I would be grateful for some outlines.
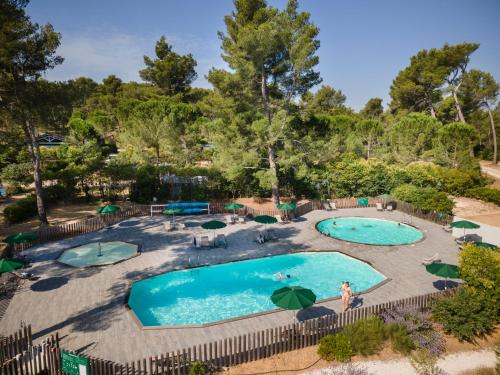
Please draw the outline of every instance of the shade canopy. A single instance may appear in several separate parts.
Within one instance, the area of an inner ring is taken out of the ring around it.
[[[246,207],[242,204],[233,202],[234,203],[231,203],[224,205],[224,208],[230,210],[240,209]]]
[[[38,239],[38,236],[32,233],[17,233],[17,234],[9,236],[10,237],[5,238],[4,242],[9,243],[7,244],[25,243],[34,241]]]
[[[213,220],[202,224],[202,228],[204,229],[213,230],[221,229],[227,226],[226,225],[224,222],[222,222],[217,220]]]
[[[297,207],[296,203],[291,202],[287,202],[287,203],[278,204],[276,207],[281,210],[293,210]]]
[[[426,266],[426,269],[428,272],[437,276],[448,278],[459,278],[458,266],[444,263],[433,263]]]
[[[298,310],[306,308],[311,306],[315,303],[316,299],[316,295],[309,289],[298,286],[287,286],[274,291],[271,297],[271,301],[277,306],[284,309],[291,310]]]
[[[14,260],[6,259],[1,259],[0,262],[0,273],[3,273],[12,272],[17,269],[22,267],[23,263]]]
[[[478,247],[486,249],[494,249],[498,248],[498,246],[490,243],[483,242],[477,241],[473,241],[472,244]]]
[[[171,215],[180,214],[184,212],[185,211],[181,208],[166,208],[160,213],[167,215]]]
[[[111,213],[115,213],[119,211],[120,211],[120,207],[115,205],[106,205],[96,209],[96,212],[99,213],[104,214]]]
[[[262,224],[272,224],[277,222],[278,220],[274,217],[266,215],[255,216],[255,221]]]
[[[481,228],[480,227],[480,225],[466,220],[459,220],[461,221],[456,221],[451,223],[450,226],[454,228],[473,229]]]

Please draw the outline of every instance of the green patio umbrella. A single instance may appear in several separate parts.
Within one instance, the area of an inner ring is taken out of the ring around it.
[[[241,209],[245,207],[243,204],[235,203],[237,202],[234,202],[224,205],[224,209],[229,210],[233,210],[233,214],[235,215],[236,213],[236,209]]]
[[[32,233],[18,233],[14,235],[12,235],[4,239],[4,243],[5,242],[9,244],[25,243],[34,241],[38,239],[38,236]]]
[[[468,229],[475,229],[480,228],[480,225],[466,220],[459,220],[461,221],[456,221],[451,223],[450,226],[453,228],[463,228],[464,230],[464,237],[465,235],[465,230]]]
[[[109,204],[111,205],[106,205],[98,208],[97,207],[96,212],[102,214],[115,213],[119,211],[120,211],[120,207],[116,205],[113,205]]]
[[[316,299],[316,295],[309,289],[298,286],[287,286],[274,291],[271,297],[271,301],[277,306],[284,309],[291,310],[300,310],[311,306],[315,303]]]
[[[498,246],[490,243],[483,242],[477,241],[475,241],[471,243],[478,247],[486,249],[495,249],[499,248]]]
[[[176,214],[180,214],[184,212],[185,211],[181,208],[167,208],[160,212],[163,214],[168,215],[172,215],[172,222],[174,221],[175,215]]]
[[[445,278],[445,290],[446,288],[446,283],[448,278],[455,278],[453,279],[459,278],[459,274],[458,267],[455,265],[448,264],[444,263],[433,263],[426,266],[426,270],[430,273]]]
[[[223,222],[216,220],[212,220],[202,224],[202,228],[205,229],[210,230],[214,230],[214,233],[213,238],[215,242],[215,232],[217,229],[221,229],[227,226],[226,225],[224,222]]]
[[[276,207],[281,210],[283,210],[287,211],[296,209],[297,206],[296,203],[291,202],[287,202],[287,203],[278,204]]]
[[[23,267],[23,263],[14,260],[6,259],[1,259],[0,262],[0,274],[3,273],[12,272],[17,269]]]

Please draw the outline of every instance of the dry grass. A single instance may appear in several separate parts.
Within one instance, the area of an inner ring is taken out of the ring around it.
[[[481,367],[471,370],[468,370],[462,371],[457,375],[497,375],[497,372],[495,368]]]

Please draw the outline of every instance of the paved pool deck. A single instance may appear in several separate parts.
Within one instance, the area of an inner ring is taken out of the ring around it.
[[[151,217],[131,218],[115,225],[110,229],[38,246],[25,252],[33,261],[32,271],[41,278],[36,281],[25,281],[10,303],[0,324],[0,334],[9,334],[19,328],[21,321],[31,323],[36,341],[40,341],[46,336],[59,332],[62,347],[121,363],[213,341],[290,323],[293,318],[289,311],[284,311],[243,319],[203,328],[184,328],[149,330],[141,329],[125,306],[126,298],[131,282],[151,276],[197,264],[213,264],[300,251],[339,251],[366,261],[391,280],[373,291],[360,295],[357,300],[360,307],[435,291],[443,285],[438,278],[428,273],[421,264],[422,259],[438,253],[443,262],[457,263],[458,248],[451,234],[444,231],[439,225],[412,217],[412,223],[425,233],[425,238],[416,244],[400,246],[377,246],[348,243],[322,235],[314,228],[317,222],[327,218],[345,216],[360,216],[390,219],[400,221],[407,216],[400,212],[380,212],[371,207],[330,211],[312,211],[293,223],[272,225],[280,240],[259,245],[254,241],[256,231],[264,227],[252,221],[229,226],[217,232],[226,234],[229,246],[225,249],[220,248],[207,250],[195,249],[192,244],[194,234],[202,232],[201,223],[221,216],[192,216],[177,219],[189,226],[186,230],[166,232],[163,225],[165,217]],[[143,253],[139,256],[115,265],[97,268],[75,269],[55,261],[62,250],[90,242],[115,240],[127,241],[141,244]],[[298,314],[300,320],[340,311],[341,307],[339,299],[319,304]]]

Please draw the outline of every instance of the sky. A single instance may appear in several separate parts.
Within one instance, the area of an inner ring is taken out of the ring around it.
[[[482,45],[471,57],[470,67],[488,71],[500,82],[500,0],[299,0],[300,9],[311,13],[311,21],[320,28],[319,70],[325,84],[341,90],[347,97],[347,105],[359,111],[371,97],[381,97],[386,105],[389,100],[389,89],[392,81],[399,71],[409,64],[410,57],[422,49],[440,47],[445,43],[477,42]],[[144,67],[143,55],[153,56],[155,43],[161,35],[165,35],[177,53],[191,53],[197,61],[198,78],[192,85],[198,87],[211,87],[205,77],[211,67],[224,68],[217,31],[225,31],[223,18],[233,10],[232,0],[53,0],[32,0],[26,9],[33,21],[43,24],[49,22],[63,35],[58,52],[66,62],[47,73],[46,78],[52,80],[67,80],[84,75],[99,81],[113,73],[125,81],[140,81],[138,71]],[[284,8],[286,0],[267,0],[270,5]]]

